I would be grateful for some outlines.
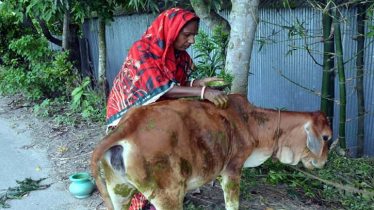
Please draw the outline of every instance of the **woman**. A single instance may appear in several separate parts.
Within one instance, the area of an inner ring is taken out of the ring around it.
[[[133,44],[119,73],[114,80],[113,87],[110,94],[107,107],[107,123],[109,129],[113,129],[118,123],[120,119],[127,110],[133,106],[150,104],[159,100],[199,96],[212,102],[217,106],[221,108],[227,107],[228,103],[228,97],[224,92],[212,89],[203,85],[208,81],[223,80],[218,78],[206,78],[199,80],[191,80],[187,81],[194,68],[192,60],[186,51],[195,42],[194,37],[198,32],[199,24],[199,17],[190,12],[180,8],[172,8],[160,14],[139,40]],[[142,209],[147,203],[146,198],[139,193],[133,199],[130,209],[135,210]]]

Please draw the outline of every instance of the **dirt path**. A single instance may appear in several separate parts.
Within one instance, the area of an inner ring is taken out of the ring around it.
[[[0,118],[16,124],[17,126],[8,128],[15,132],[22,133],[25,129],[32,138],[27,146],[25,147],[35,149],[36,154],[41,151],[49,161],[49,169],[48,174],[52,183],[59,183],[59,189],[70,195],[67,190],[70,183],[68,177],[72,174],[78,172],[90,172],[90,157],[94,147],[99,140],[105,135],[105,126],[101,124],[95,123],[73,127],[65,127],[57,126],[52,119],[35,117],[32,106],[26,102],[13,97],[6,97],[0,96]],[[318,205],[311,201],[301,201],[296,198],[290,197],[287,192],[287,186],[257,186],[246,193],[247,197],[241,196],[241,204],[240,209],[244,210],[248,209],[263,210],[302,210],[329,209]],[[190,208],[185,209],[215,210],[224,209],[223,193],[217,180],[215,186],[206,186],[202,188],[201,194],[196,195],[188,194],[186,201],[186,207],[189,203]],[[92,209],[106,209],[98,192],[96,190],[91,197],[84,199],[73,199],[67,203],[58,207],[42,208],[37,209],[79,210]],[[190,207],[192,202],[196,206],[200,206],[200,208]],[[51,203],[51,200],[45,199],[45,203]],[[33,198],[34,194],[32,192],[29,199]],[[18,202],[28,202],[22,199]]]
[[[24,102],[17,101],[16,97],[6,97],[0,96],[0,128],[1,150],[2,158],[0,162],[2,175],[1,174],[0,190],[10,187],[17,187],[16,180],[21,181],[29,177],[35,180],[42,178],[49,178],[41,183],[44,184],[53,184],[45,190],[33,191],[27,196],[19,200],[8,200],[6,203],[10,205],[10,209],[27,210],[43,209],[44,210],[82,210],[101,209],[102,200],[96,191],[89,198],[83,199],[77,199],[69,193],[68,188],[70,184],[69,177],[72,174],[78,172],[90,172],[89,167],[89,154],[92,149],[94,144],[100,137],[96,139],[92,138],[92,143],[86,140],[87,132],[78,132],[77,128],[55,127],[52,121],[45,119],[37,119],[32,111],[32,107],[28,104]],[[80,146],[80,144],[85,144],[85,142],[89,142],[89,146]],[[60,150],[65,147],[66,151]]]

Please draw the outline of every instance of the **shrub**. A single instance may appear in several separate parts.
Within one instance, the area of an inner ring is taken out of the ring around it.
[[[214,30],[212,36],[210,36],[206,33],[204,31],[200,31],[196,38],[196,42],[193,47],[197,55],[194,59],[197,60],[196,65],[196,71],[193,72],[191,76],[198,79],[206,77],[216,77],[223,78],[227,81],[232,81],[233,79],[232,75],[229,74],[225,68],[226,52],[228,41],[228,33],[222,30],[221,26],[217,26]]]
[[[52,51],[48,45],[48,41],[43,37],[38,38],[30,35],[28,35],[12,42],[9,46],[10,49],[18,55],[22,57],[22,61],[17,58],[11,60],[9,68],[3,68],[0,77],[0,93],[8,93],[12,94],[16,92],[20,92],[24,93],[27,99],[37,100],[37,99],[57,97],[63,95],[67,95],[73,85],[72,83],[78,78],[72,73],[73,69],[73,65],[69,62],[67,62],[68,52]]]
[[[17,21],[17,17],[11,13],[7,13],[7,12],[1,10],[1,6],[0,9],[0,65],[6,65],[4,66],[10,65],[10,61],[13,59],[20,60],[22,58],[8,48],[9,46],[13,41],[18,39],[25,35],[31,34],[30,30],[26,29],[27,28],[22,27],[21,23]]]

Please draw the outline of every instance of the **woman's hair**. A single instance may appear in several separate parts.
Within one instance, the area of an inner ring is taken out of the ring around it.
[[[188,25],[192,22],[195,21],[197,21],[199,25],[200,19],[201,18],[195,17],[190,20],[186,22],[186,24],[180,29],[182,30]]]

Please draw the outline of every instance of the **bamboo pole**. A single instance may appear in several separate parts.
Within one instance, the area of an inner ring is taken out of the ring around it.
[[[336,9],[335,11],[334,18],[334,30],[335,44],[337,60],[337,64],[339,79],[340,102],[340,106],[339,131],[339,139],[340,147],[342,148],[346,148],[345,132],[346,114],[346,85],[344,68],[343,53],[343,49],[341,37],[340,21],[340,16]]]
[[[322,12],[323,30],[324,45],[323,66],[322,88],[321,95],[322,93],[321,104],[321,110],[325,113],[329,120],[332,126],[333,121],[333,117],[334,105],[333,101],[334,97],[334,37],[331,29],[332,23],[332,18],[330,6],[332,0],[325,0],[325,7]]]
[[[364,152],[364,135],[365,117],[364,119],[365,112],[364,89],[363,79],[364,77],[363,66],[364,68],[364,45],[365,37],[364,39],[365,29],[365,25],[364,21],[366,17],[366,9],[365,5],[358,5],[357,24],[357,52],[356,67],[357,65],[356,78],[357,78],[356,83],[357,96],[358,118],[357,142],[357,157],[362,157]]]

